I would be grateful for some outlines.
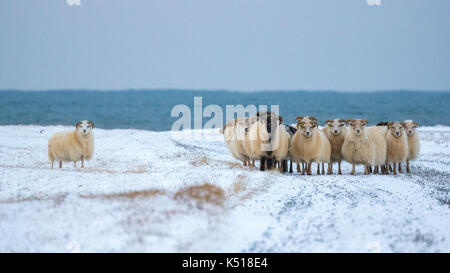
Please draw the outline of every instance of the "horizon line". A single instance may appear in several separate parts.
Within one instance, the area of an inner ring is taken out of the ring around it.
[[[188,92],[222,92],[239,93],[282,92],[325,92],[348,93],[360,93],[393,92],[450,92],[450,89],[445,90],[419,89],[409,89],[405,88],[401,89],[390,89],[368,90],[355,90],[311,89],[278,89],[280,90],[272,89],[248,90],[218,89],[205,89],[183,88],[133,88],[111,89],[100,89],[78,88],[64,88],[58,89],[54,88],[48,89],[19,89],[12,88],[8,89],[0,89],[0,92],[72,92],[76,91],[80,92],[131,92],[129,91],[138,92],[157,92],[166,91],[171,92],[175,91]]]

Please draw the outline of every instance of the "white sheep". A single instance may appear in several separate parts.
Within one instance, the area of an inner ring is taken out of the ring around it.
[[[387,127],[383,126],[372,126],[368,128],[369,135],[369,139],[375,146],[375,158],[373,163],[374,167],[373,173],[378,174],[380,169],[381,174],[389,174],[386,168],[387,144],[386,137],[387,131]]]
[[[229,122],[219,131],[224,134],[224,137],[226,145],[233,157],[243,162],[243,166],[251,165],[250,156],[244,148],[245,137],[247,133],[249,126],[256,121],[256,119],[250,118],[237,118]]]
[[[331,155],[331,146],[329,141],[325,134],[320,130],[318,130],[318,125],[317,118],[313,117],[297,117],[297,131],[294,135],[291,141],[290,152],[292,159],[299,164],[305,162],[306,164],[302,169],[302,174],[306,173],[311,176],[311,167],[313,162],[317,162],[317,174],[320,174],[320,163],[329,163]],[[324,174],[324,170],[322,170],[322,174]]]
[[[403,123],[397,121],[395,122],[388,122],[387,129],[386,137],[387,143],[387,155],[386,160],[387,164],[393,163],[393,172],[396,176],[397,172],[397,162],[398,164],[398,171],[401,172],[401,163],[406,161],[408,156],[408,142],[404,130]]]
[[[94,151],[94,139],[92,131],[94,127],[94,122],[84,120],[77,123],[75,131],[65,132],[59,132],[54,134],[48,141],[48,156],[53,166],[54,161],[59,161],[59,168],[62,168],[62,162],[74,162],[74,166],[76,167],[76,162],[81,160],[82,168],[84,168],[84,160],[89,160],[92,158]]]
[[[376,153],[376,149],[375,145],[369,138],[369,133],[366,127],[369,121],[359,119],[355,120],[351,119],[346,122],[350,122],[350,128],[346,131],[345,139],[341,151],[343,156],[345,160],[352,164],[352,170],[351,174],[354,175],[355,173],[355,166],[360,164],[364,165],[365,169],[364,174],[369,174],[369,166],[374,165],[375,161]]]
[[[260,170],[264,171],[267,165],[268,170],[272,168],[272,159],[274,159],[273,151],[279,148],[277,138],[272,139],[276,130],[282,121],[282,118],[272,112],[266,112],[262,113],[258,112],[257,117],[257,121],[252,125],[250,127],[244,143],[244,148],[252,159],[260,160]]]
[[[287,169],[287,161],[290,157],[289,156],[289,149],[291,138],[289,127],[285,125],[281,124],[277,124],[273,135],[272,136],[272,142],[274,142],[273,147],[273,155],[275,159],[275,164],[278,164],[278,168],[280,172],[285,172]]]
[[[332,167],[333,169],[333,163],[336,162],[338,163],[338,174],[342,175],[341,166],[341,162],[343,158],[341,151],[345,139],[346,129],[346,120],[340,119],[336,119],[330,120],[325,121],[325,127],[322,129],[329,141],[331,146],[331,153],[330,162],[328,168],[328,175],[333,173]],[[322,168],[323,170],[323,165]]]
[[[403,123],[406,132],[408,144],[408,156],[406,162],[406,169],[407,173],[410,173],[410,166],[409,164],[410,160],[414,160],[418,158],[420,151],[420,138],[419,133],[416,129],[420,125],[416,122],[411,121],[413,120],[407,120]]]

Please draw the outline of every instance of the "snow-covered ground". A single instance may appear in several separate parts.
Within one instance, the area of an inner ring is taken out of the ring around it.
[[[72,163],[65,163],[62,169],[51,169],[47,156],[47,140],[55,131],[72,129],[60,126],[0,126],[0,252],[65,252],[70,251],[93,252],[329,252],[450,252],[450,127],[421,127],[422,150],[421,159],[412,164],[412,174],[363,176],[361,166],[357,176],[349,176],[350,166],[344,163],[344,176],[302,176],[298,174],[280,174],[275,171],[265,172],[241,166],[228,152],[217,130],[207,130],[203,138],[192,138],[192,130],[178,133],[134,130],[109,130],[95,129],[96,153],[85,169],[74,168]]]

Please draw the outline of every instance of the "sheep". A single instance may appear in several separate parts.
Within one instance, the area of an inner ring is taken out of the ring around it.
[[[243,166],[251,165],[250,157],[244,147],[245,136],[248,130],[249,124],[256,121],[255,119],[243,118],[236,118],[235,120],[229,121],[226,125],[225,123],[224,127],[219,131],[224,134],[224,137],[226,145],[233,157],[243,162]]]
[[[275,159],[275,164],[278,164],[279,172],[285,172],[287,168],[287,161],[289,158],[289,147],[291,139],[291,132],[289,127],[283,124],[278,124],[275,129],[272,139],[274,143],[273,151],[273,155]],[[282,119],[280,116],[280,123]]]
[[[406,162],[406,169],[407,173],[410,173],[410,168],[409,161],[411,160],[415,160],[419,156],[420,150],[420,137],[418,132],[416,129],[420,125],[416,122],[411,121],[413,120],[405,120],[403,124],[406,132],[408,144],[408,156]]]
[[[278,143],[274,143],[273,138],[275,132],[281,132],[277,129],[282,121],[282,117],[277,115],[272,112],[266,112],[262,113],[258,112],[257,115],[257,121],[249,127],[248,133],[245,139],[244,145],[245,149],[251,158],[256,160],[260,160],[260,170],[264,172],[266,164],[268,169],[271,169],[272,165],[272,160],[274,157],[274,152],[279,148]],[[276,141],[280,139],[275,138]]]
[[[386,135],[387,131],[387,127],[383,126],[372,126],[368,128],[370,141],[374,143],[375,147],[375,152],[374,171],[375,175],[379,172],[379,168],[382,174],[388,174],[385,164],[386,164],[387,148]],[[370,173],[373,169],[370,166]]]
[[[76,162],[80,160],[83,168],[84,168],[84,160],[90,160],[94,153],[94,139],[92,131],[94,127],[94,122],[84,120],[77,122],[75,131],[65,132],[59,132],[54,134],[48,141],[48,156],[52,164],[52,170],[54,161],[59,161],[59,168],[62,168],[62,162],[74,162],[74,167],[76,167]]]
[[[292,158],[298,164],[305,161],[306,165],[302,170],[302,174],[306,173],[311,176],[311,167],[313,162],[318,162],[317,174],[320,174],[320,163],[324,162],[329,163],[331,155],[331,146],[329,141],[325,134],[322,131],[318,130],[318,125],[317,118],[313,117],[297,117],[297,131],[294,135],[291,141],[291,150],[290,150]],[[324,174],[324,170],[322,168],[322,174]]]
[[[397,163],[399,164],[398,171],[402,173],[400,163],[406,161],[408,156],[408,143],[405,133],[404,135],[404,130],[403,123],[397,121],[395,122],[388,122],[387,129],[386,137],[387,143],[387,155],[386,160],[387,164],[393,163],[393,173],[397,176]]]
[[[345,139],[346,129],[345,124],[346,120],[340,119],[336,119],[330,120],[325,121],[326,126],[322,129],[329,141],[331,145],[331,153],[330,162],[328,168],[328,175],[333,173],[332,169],[334,161],[338,163],[338,174],[342,175],[341,166],[341,162],[343,158],[341,151],[343,143]]]
[[[374,143],[369,139],[369,133],[366,127],[368,123],[368,120],[355,119],[357,120],[351,119],[346,121],[350,123],[350,128],[346,131],[345,139],[341,151],[344,159],[352,164],[352,170],[350,174],[353,175],[355,174],[355,166],[361,164],[365,166],[364,174],[369,174],[369,166],[374,165],[376,154],[376,147]]]

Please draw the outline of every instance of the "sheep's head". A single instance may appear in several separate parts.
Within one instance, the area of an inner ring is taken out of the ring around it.
[[[416,122],[411,121],[413,120],[407,120],[403,122],[403,125],[406,131],[407,136],[413,136],[415,133],[417,127],[419,127],[419,124]]]
[[[350,119],[346,121],[347,124],[350,123],[350,127],[353,131],[355,135],[359,136],[363,135],[368,124],[368,120],[356,119]]]
[[[388,122],[388,124],[387,126],[390,131],[391,135],[397,138],[402,136],[403,134],[403,123],[401,122],[396,121],[394,122]]]
[[[92,131],[94,127],[94,123],[92,121],[82,120],[84,121],[79,121],[76,125],[76,129],[79,134],[84,135],[89,135]]]
[[[328,126],[329,129],[332,135],[337,136],[345,132],[345,126],[346,120],[339,119],[336,119],[332,120],[328,120],[324,122],[324,126]]]
[[[318,127],[318,122],[317,118],[313,117],[307,117],[309,116],[300,119],[297,119],[297,129],[301,131],[305,137],[312,137]]]
[[[270,112],[266,112],[262,114],[258,112],[258,118],[261,123],[261,125],[265,127],[268,133],[270,134],[281,124],[283,120],[281,116],[274,114],[276,113]]]

